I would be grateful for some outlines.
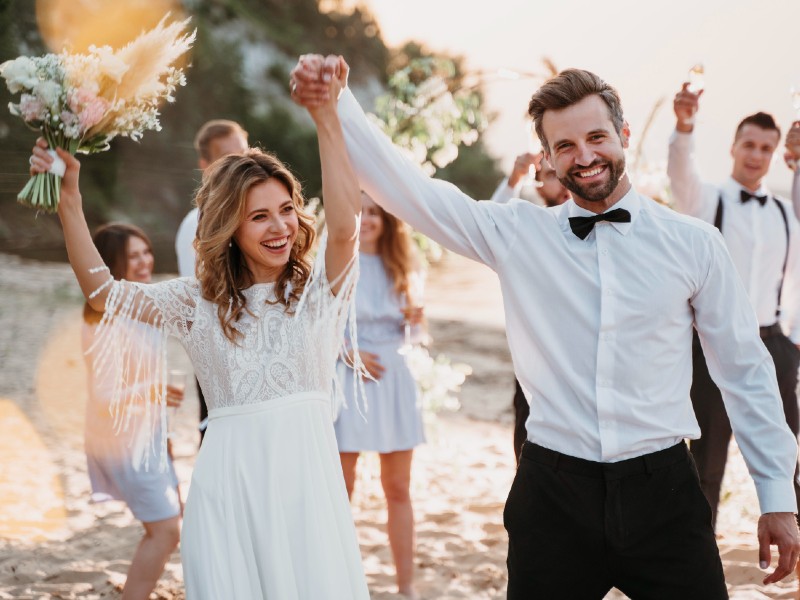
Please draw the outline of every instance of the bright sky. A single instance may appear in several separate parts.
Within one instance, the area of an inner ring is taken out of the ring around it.
[[[644,152],[650,161],[666,160],[667,140],[674,126],[671,100],[692,65],[700,61],[705,65],[706,87],[697,124],[698,166],[703,177],[714,182],[730,174],[729,148],[736,124],[745,116],[762,109],[774,115],[785,133],[794,116],[788,89],[800,86],[800,0],[608,0],[604,3],[587,0],[493,0],[485,2],[466,0],[362,0],[378,18],[385,41],[391,46],[413,38],[432,48],[465,55],[471,68],[484,71],[504,68],[519,71],[542,71],[541,57],[549,56],[559,68],[578,67],[594,71],[619,90],[634,136],[640,132],[655,102],[664,95],[667,99],[647,137]],[[508,169],[515,155],[527,149],[524,115],[528,100],[537,83],[530,81],[500,81],[485,86],[488,108],[501,114],[487,133],[487,143]],[[773,165],[766,183],[777,192],[789,192],[790,173],[781,160]]]

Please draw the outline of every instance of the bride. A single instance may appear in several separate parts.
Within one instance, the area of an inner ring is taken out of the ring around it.
[[[299,183],[276,157],[255,149],[220,159],[210,168],[196,197],[200,215],[196,245],[199,263],[198,278],[181,278],[148,285],[113,280],[91,240],[81,206],[78,160],[59,149],[56,153],[68,165],[62,183],[59,211],[71,265],[90,306],[106,314],[98,329],[97,349],[105,358],[99,366],[119,373],[115,407],[118,427],[152,427],[165,419],[164,400],[165,386],[144,398],[124,392],[124,379],[136,372],[136,359],[126,359],[126,322],[144,321],[178,338],[188,353],[211,410],[206,438],[198,456],[185,509],[181,549],[188,600],[226,598],[295,600],[328,598],[369,599],[333,429],[335,364],[352,304],[357,274],[360,193],[339,128],[335,101],[309,110],[318,130],[328,234],[313,263],[311,256],[315,235],[313,216],[305,212]],[[40,139],[31,158],[31,172],[46,172],[53,162]],[[330,83],[334,100],[346,81],[346,69]]]

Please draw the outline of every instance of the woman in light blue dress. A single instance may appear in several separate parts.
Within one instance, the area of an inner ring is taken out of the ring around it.
[[[133,600],[149,598],[171,554],[177,547],[180,535],[181,502],[177,478],[170,457],[165,471],[137,468],[144,454],[151,454],[154,461],[158,443],[149,445],[150,432],[139,428],[118,429],[111,411],[111,404],[116,382],[96,368],[96,361],[100,360],[95,343],[96,328],[104,315],[85,304],[82,334],[82,344],[87,364],[89,396],[86,409],[85,448],[93,501],[120,500],[126,503],[136,519],[142,522],[144,534],[132,559],[122,597]],[[150,284],[154,263],[151,244],[145,233],[138,228],[128,224],[112,223],[99,228],[93,237],[93,241],[114,279]],[[134,347],[130,354],[144,357],[133,381],[128,382],[129,389],[146,392],[158,385],[155,364],[159,351],[160,333],[148,323],[129,320],[126,324]],[[182,400],[183,390],[168,386],[168,403],[175,406]],[[159,428],[154,433],[158,440],[166,433]]]
[[[405,351],[409,343],[417,341],[422,331],[422,277],[413,243],[407,226],[374,203],[367,195],[362,193],[362,217],[359,241],[360,278],[357,286],[356,303],[358,347],[361,359],[376,381],[365,380],[368,412],[362,416],[355,398],[357,384],[352,377],[344,377],[346,405],[334,425],[348,494],[352,496],[356,475],[356,466],[360,452],[371,451],[380,453],[381,481],[387,502],[388,516],[387,531],[397,571],[398,592],[410,598],[417,598],[413,584],[413,560],[415,540],[413,511],[410,495],[410,479],[413,448],[425,441],[420,402],[415,382],[407,364]]]

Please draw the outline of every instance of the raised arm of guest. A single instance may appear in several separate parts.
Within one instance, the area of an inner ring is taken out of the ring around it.
[[[800,121],[795,121],[792,125],[787,133],[786,140],[786,150],[784,157],[793,174],[791,191],[792,203],[795,215],[800,219]]]
[[[530,153],[524,153],[516,157],[516,158],[510,174],[502,180],[493,194],[490,201],[502,204],[508,203],[513,198],[519,198],[520,191],[525,177],[529,172],[531,166],[535,166],[538,171],[538,164],[541,160],[541,155],[537,155]]]
[[[688,83],[684,83],[681,90],[674,96],[673,107],[676,118],[676,127],[669,141],[667,172],[669,177],[673,200],[678,211],[713,223],[718,200],[714,186],[703,182],[695,164],[694,155],[694,123],[699,107],[699,101],[702,91],[696,94],[688,90]]]

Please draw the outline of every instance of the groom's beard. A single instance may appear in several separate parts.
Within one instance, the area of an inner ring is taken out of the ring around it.
[[[563,185],[575,195],[587,201],[596,202],[605,200],[616,188],[620,180],[624,174],[626,165],[624,156],[618,160],[611,162],[600,160],[593,161],[591,165],[578,169],[574,169],[574,171],[600,166],[608,166],[608,177],[605,182],[589,183],[584,182],[570,171],[564,177],[560,177],[559,180]]]

